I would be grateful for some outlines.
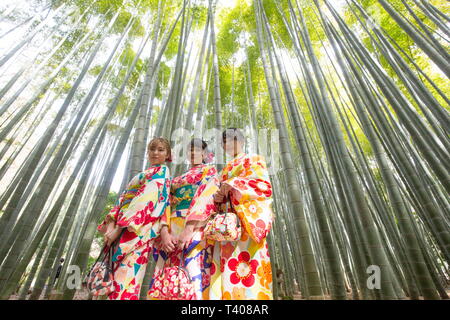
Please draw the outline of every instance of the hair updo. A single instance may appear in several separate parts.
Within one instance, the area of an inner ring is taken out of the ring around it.
[[[194,138],[190,141],[189,146],[190,150],[192,150],[194,148],[201,148],[203,152],[208,151],[208,147],[207,143],[203,140],[198,138]],[[213,155],[211,152],[205,157],[207,158],[202,159],[202,163],[205,164],[211,162],[212,162]]]
[[[245,142],[245,138],[241,130],[237,128],[228,128],[222,132],[222,142],[225,142],[225,140],[234,140],[239,142],[242,144],[246,143]]]
[[[191,148],[195,147],[198,148],[202,148],[200,149],[205,150],[207,147],[207,143],[203,140],[198,138],[194,138],[190,141],[189,146]]]

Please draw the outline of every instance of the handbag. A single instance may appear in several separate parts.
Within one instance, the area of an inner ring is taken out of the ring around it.
[[[91,269],[86,276],[83,283],[93,296],[97,296],[108,295],[115,290],[114,285],[113,271],[112,264],[113,246],[111,245],[108,249],[106,243],[99,256],[94,264]]]
[[[215,213],[208,221],[205,227],[204,232],[206,238],[210,240],[219,241],[238,241],[241,237],[242,231],[239,217],[235,213],[228,210],[228,204],[227,202],[225,212]],[[230,200],[230,208],[231,206],[231,198]]]
[[[184,266],[171,266],[167,267],[164,267],[156,272],[153,277],[153,284],[148,294],[149,298],[160,300],[195,300],[195,290],[188,271]],[[183,249],[181,259],[184,265],[184,251]]]
[[[122,235],[125,229],[123,229],[119,237],[109,247],[105,244],[95,263],[93,265],[91,269],[87,274],[83,282],[84,286],[88,289],[93,296],[99,296],[108,295],[115,291],[113,272],[113,264],[112,260],[114,249],[119,242]]]

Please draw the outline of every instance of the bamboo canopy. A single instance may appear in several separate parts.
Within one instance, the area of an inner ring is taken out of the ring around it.
[[[194,136],[208,140],[219,170],[228,161],[220,146],[220,133],[227,127],[241,128],[247,137],[246,151],[262,154],[268,162],[273,189],[275,221],[269,237],[275,298],[285,299],[447,299],[450,286],[450,156],[450,102],[449,98],[450,54],[449,3],[439,0],[175,0],[7,0],[0,3],[0,299],[87,299],[71,277],[76,271],[84,275],[96,258],[103,241],[96,228],[129,180],[149,166],[145,150],[149,140],[160,135],[170,139],[177,160],[171,166],[172,175],[180,175],[187,167],[180,148]],[[140,296],[144,299],[154,265],[149,264]]]

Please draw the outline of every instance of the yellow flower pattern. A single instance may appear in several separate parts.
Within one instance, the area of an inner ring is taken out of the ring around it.
[[[233,242],[215,242],[212,255],[211,285],[209,289],[209,299],[214,300],[268,300],[273,298],[272,291],[272,278],[271,267],[266,238],[272,224],[273,216],[271,205],[272,200],[271,195],[272,191],[267,169],[263,157],[241,153],[227,164],[219,176],[219,181],[212,180],[206,187],[203,193],[198,197],[198,204],[191,209],[200,212],[207,209],[207,205],[213,204],[213,195],[220,183],[229,185],[232,189],[230,193],[233,206],[232,210],[237,214],[241,221],[242,229],[242,235],[240,240]]]

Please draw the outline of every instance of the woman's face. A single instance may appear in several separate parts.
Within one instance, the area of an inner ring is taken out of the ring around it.
[[[196,147],[194,146],[190,148],[188,152],[188,158],[192,166],[193,165],[197,165],[202,163],[206,156],[206,151],[202,150],[202,148]]]
[[[164,145],[160,142],[153,144],[150,148],[148,153],[149,157],[149,162],[150,160],[151,165],[155,165],[162,164],[166,161],[168,155],[168,151]]]
[[[226,153],[227,154],[232,157],[236,156],[237,154],[241,152],[242,148],[242,146],[240,142],[235,139],[228,139],[230,140],[224,139],[222,144],[223,148]]]

